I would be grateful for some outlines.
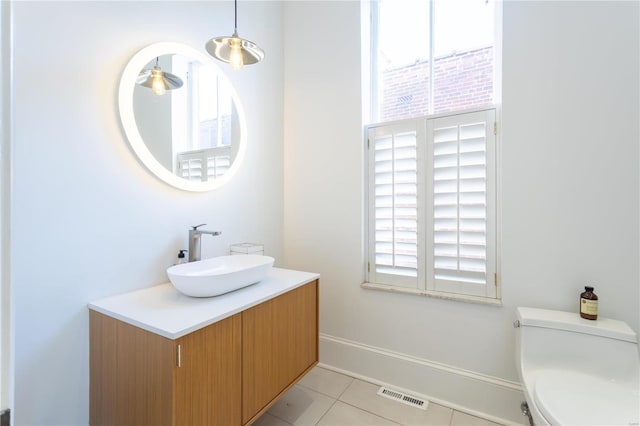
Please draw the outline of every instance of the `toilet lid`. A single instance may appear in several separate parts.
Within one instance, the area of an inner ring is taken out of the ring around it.
[[[547,421],[553,425],[639,425],[640,411],[640,392],[637,384],[611,382],[599,377],[571,371],[550,370],[542,373],[536,378],[534,396],[538,408]]]

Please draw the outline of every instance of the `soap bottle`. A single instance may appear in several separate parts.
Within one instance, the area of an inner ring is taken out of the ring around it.
[[[594,288],[589,286],[585,286],[585,292],[581,293],[580,298],[580,317],[590,320],[597,320],[598,303],[598,299],[597,295],[593,292]]]
[[[187,263],[186,259],[185,258],[185,252],[189,250],[180,250],[178,255],[178,259],[177,264],[180,264]]]

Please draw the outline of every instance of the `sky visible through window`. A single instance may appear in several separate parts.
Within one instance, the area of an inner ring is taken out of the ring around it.
[[[429,59],[429,4],[427,0],[379,0],[379,40],[380,64],[382,68],[393,68]],[[494,44],[494,24],[495,0],[435,0],[434,5],[435,24],[434,29],[434,58],[455,52],[465,51]]]

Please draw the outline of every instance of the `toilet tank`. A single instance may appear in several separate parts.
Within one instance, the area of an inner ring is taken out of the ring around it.
[[[517,367],[522,378],[522,370],[532,371],[551,368],[575,370],[601,375],[612,380],[637,380],[639,360],[638,346],[636,333],[624,322],[603,317],[593,321],[580,318],[578,313],[519,307],[517,311]]]

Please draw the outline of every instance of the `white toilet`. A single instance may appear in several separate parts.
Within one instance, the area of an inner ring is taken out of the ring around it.
[[[579,314],[566,312],[520,307],[517,311],[517,319],[513,325],[517,328],[516,361],[529,411],[536,426],[547,425],[640,425],[640,361],[636,334],[625,322],[603,318],[593,321],[580,318]]]

